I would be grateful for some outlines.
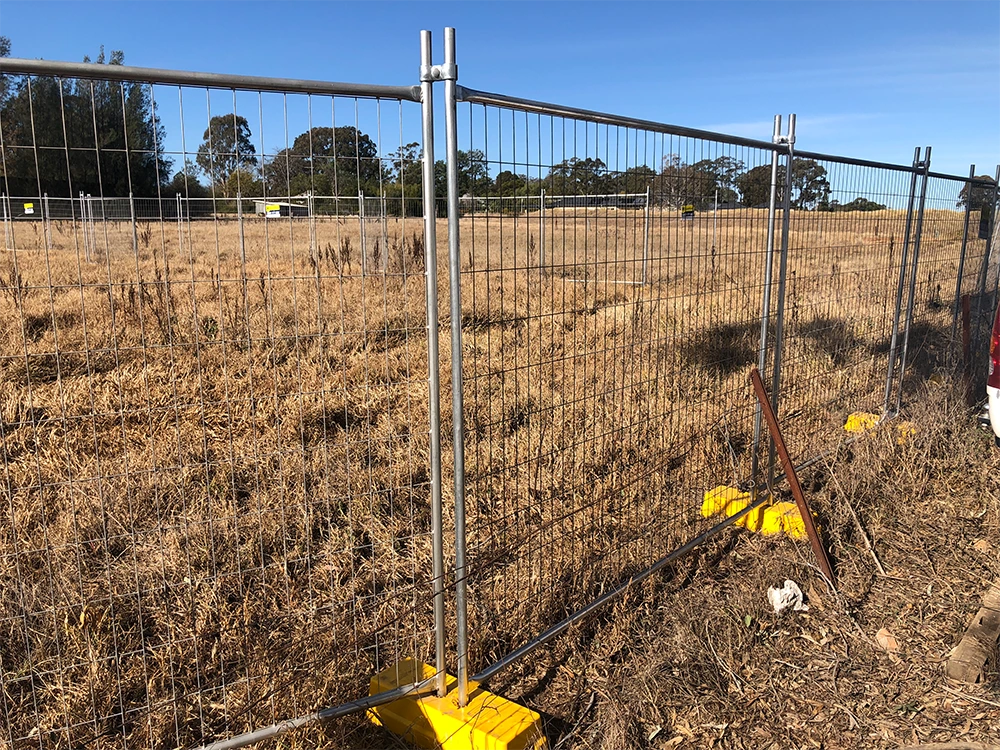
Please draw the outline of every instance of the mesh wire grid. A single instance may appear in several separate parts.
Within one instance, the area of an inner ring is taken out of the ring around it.
[[[738,169],[764,168],[770,185],[770,151],[470,103],[459,108],[459,149],[499,183],[539,197],[517,212],[464,212],[460,226],[470,606],[472,669],[489,663],[594,598],[596,594],[689,540],[713,522],[700,515],[703,493],[717,484],[742,483],[749,477],[754,408],[746,375],[758,356],[768,208],[730,208]],[[650,198],[624,207],[611,196],[628,193]],[[557,204],[541,197],[547,195],[592,196]],[[715,212],[716,189],[724,192],[723,208]]]
[[[405,101],[32,77],[8,78],[30,115],[20,123],[1,122],[5,195],[30,194],[45,214],[6,214],[0,305],[4,319],[1,350],[3,502],[0,506],[0,736],[13,747],[156,747],[190,745],[244,731],[366,692],[371,673],[408,656],[431,661],[427,349],[421,210],[404,208],[407,198],[418,203],[419,105]],[[255,211],[253,196],[266,204],[291,197],[321,215],[266,217]],[[212,175],[206,197],[192,198],[195,172]],[[186,194],[168,193],[164,181],[177,169]],[[161,128],[133,126],[155,118],[170,125],[170,142]],[[364,190],[387,198],[358,198]]]

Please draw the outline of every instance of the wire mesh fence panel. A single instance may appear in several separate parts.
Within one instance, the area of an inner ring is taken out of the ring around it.
[[[0,739],[12,747],[187,747],[367,694],[370,674],[407,656],[432,662],[427,318],[421,218],[382,218],[382,265],[363,275],[359,224],[345,217],[327,216],[312,230],[307,217],[258,217],[249,201],[235,201],[236,218],[223,219],[217,207],[241,196],[339,195],[357,207],[359,189],[421,195],[404,151],[419,152],[420,109],[413,101],[34,77],[8,78],[10,99],[0,111],[5,194],[47,196],[52,236],[41,221],[5,221],[10,241],[0,260],[0,399],[3,501],[0,512]]]
[[[882,413],[896,310],[896,293],[913,248],[905,257],[907,214],[913,181],[913,172],[798,157],[793,159],[780,383],[780,411],[787,443],[798,460],[812,457],[843,440],[845,420],[852,412]]]
[[[460,206],[479,205],[485,210],[464,210],[460,220],[469,608],[472,670],[490,663],[714,523],[702,515],[703,493],[717,485],[742,483],[749,477],[754,410],[746,375],[758,356],[768,210],[751,207],[720,211],[715,223],[682,220],[683,207],[700,200],[715,202],[715,189],[735,192],[732,180],[741,169],[770,168],[770,151],[478,104],[459,105],[459,163],[481,164],[480,182],[462,186]],[[646,282],[637,237],[643,237],[644,211],[607,205],[557,208],[545,204],[545,265],[540,267],[541,212],[486,211],[498,182],[510,181],[535,195],[610,195],[623,192],[650,196]]]
[[[928,181],[922,223],[918,264],[916,271],[913,316],[907,359],[911,378],[922,380],[961,354],[961,349],[953,347],[952,331],[961,326],[961,298],[956,299],[956,292],[973,295],[972,308],[981,314],[971,316],[970,324],[982,317],[989,318],[993,309],[992,295],[982,296],[980,274],[985,260],[986,240],[978,238],[978,225],[983,206],[968,212],[968,228],[963,190],[966,186],[966,180],[932,177]],[[972,337],[973,341],[983,341],[989,335],[989,321],[977,327],[987,329]]]
[[[989,178],[976,178],[972,172],[969,179],[934,175],[930,178],[927,202],[929,211],[925,216],[924,242],[931,242],[934,249],[917,283],[926,279],[925,295],[931,300],[939,294],[937,286],[944,286],[946,295],[950,292],[953,298],[949,300],[952,310],[952,338],[962,342],[964,334],[963,297],[968,294],[970,359],[975,363],[984,363],[987,353],[993,313],[996,303],[996,258],[990,259],[991,235],[995,227],[994,217],[995,185]],[[953,247],[942,267],[938,255],[939,245],[944,242],[954,245],[958,236],[957,258]],[[944,275],[943,284],[935,279]],[[962,217],[956,221],[955,213]]]

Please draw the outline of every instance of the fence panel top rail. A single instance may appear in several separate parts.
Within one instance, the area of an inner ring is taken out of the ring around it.
[[[420,86],[397,86],[318,81],[305,79],[279,78],[186,71],[118,65],[37,60],[18,58],[0,58],[0,73],[106,80],[244,90],[397,99],[420,102]]]
[[[459,101],[508,108],[512,108],[533,113],[573,119],[582,119],[601,124],[633,128],[653,132],[762,149],[775,150],[787,154],[787,146],[766,141],[690,128],[612,114],[481,91],[462,86],[457,86],[457,96]]]
[[[462,86],[457,86],[458,101],[516,109],[538,114],[587,120],[596,123],[628,127],[683,137],[689,137],[787,153],[789,148],[784,144],[674,125],[606,113],[482,91]],[[906,172],[913,172],[913,166],[851,157],[796,150],[796,157],[827,161]],[[934,173],[930,176],[969,182],[968,176]]]

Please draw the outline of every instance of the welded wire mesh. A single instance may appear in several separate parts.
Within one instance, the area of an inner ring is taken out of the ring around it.
[[[987,253],[992,220],[993,185],[982,181],[942,176],[929,176],[921,242],[921,254],[916,280],[915,326],[918,332],[929,327],[949,326],[949,341],[962,341],[963,333],[962,296],[969,295],[969,318],[970,356],[977,370],[984,363],[995,303],[995,257],[991,266]],[[924,349],[917,349],[918,364],[925,362]],[[948,307],[948,315],[943,314],[942,307]]]
[[[915,274],[913,317],[910,326],[910,339],[907,356],[908,376],[914,380],[924,380],[960,352],[951,333],[956,330],[957,343],[961,343],[961,295],[969,293],[973,314],[970,318],[972,341],[981,344],[987,339],[993,302],[992,290],[985,289],[987,240],[978,236],[983,207],[979,202],[974,210],[966,211],[967,180],[930,176],[927,181],[918,263]],[[973,345],[978,370],[986,355],[981,346]],[[973,201],[981,191],[973,190]]]
[[[367,219],[379,232],[358,224],[359,192],[420,196],[410,161],[419,150],[420,112],[413,102],[111,82],[14,77],[0,116],[4,193],[46,198],[46,218],[4,220],[8,251],[0,257],[0,434],[3,468],[0,536],[0,744],[21,747],[188,747],[366,694],[371,673],[408,656],[431,661],[427,334],[422,219],[366,203]],[[258,215],[253,202],[306,194],[324,218]],[[168,187],[180,182],[183,199]]]
[[[738,484],[749,479],[754,407],[746,375],[758,356],[768,208],[714,209],[717,188],[734,201],[736,172],[762,167],[770,175],[771,151],[469,103],[459,107],[459,149],[482,166],[480,180],[464,201],[487,203],[496,183],[517,180],[520,190],[534,195],[610,195],[617,192],[650,195],[649,209],[609,205],[545,207],[543,246],[541,213],[467,212],[460,224],[470,611],[472,669],[481,668],[714,523],[701,514],[703,493],[718,484]]]
[[[908,256],[904,259],[908,209],[913,181],[912,172],[794,156],[784,307],[783,351],[780,372],[780,411],[787,444],[799,459],[807,459],[841,441],[847,417],[854,412],[882,413],[900,276],[908,273],[913,257],[912,236]],[[896,339],[897,350],[901,349],[902,335]]]

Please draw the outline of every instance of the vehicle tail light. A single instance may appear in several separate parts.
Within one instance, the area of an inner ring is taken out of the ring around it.
[[[987,383],[989,387],[1000,388],[1000,306],[998,306],[992,331],[990,346],[989,369]]]

